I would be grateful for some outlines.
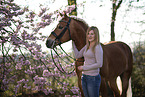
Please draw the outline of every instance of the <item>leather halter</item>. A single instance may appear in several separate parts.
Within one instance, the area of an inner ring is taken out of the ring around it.
[[[69,26],[71,19],[69,16],[69,21],[68,22],[63,20],[62,20],[58,22],[63,22],[67,23],[67,24],[60,34],[58,36],[54,31],[50,33],[56,37],[55,41],[58,40],[59,41],[58,45],[62,44],[62,42],[60,40],[68,28],[70,40],[71,38],[70,30]]]

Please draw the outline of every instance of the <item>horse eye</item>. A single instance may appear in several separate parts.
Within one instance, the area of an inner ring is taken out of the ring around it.
[[[64,27],[60,26],[59,25],[59,29],[62,29]]]

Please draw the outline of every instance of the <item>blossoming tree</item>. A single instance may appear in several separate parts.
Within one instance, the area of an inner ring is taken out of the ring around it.
[[[28,9],[28,7],[22,8],[21,8],[16,4],[13,1],[15,0],[1,0],[0,3],[0,57],[0,96],[4,95],[7,96],[10,92],[9,96],[30,93],[41,91],[45,93],[47,95],[56,92],[53,90],[59,90],[59,93],[63,94],[68,90],[75,94],[78,94],[77,89],[73,84],[69,83],[71,79],[71,76],[75,75],[74,71],[73,73],[69,75],[65,75],[58,70],[54,64],[50,56],[50,55],[45,52],[42,52],[42,47],[38,42],[38,41],[42,41],[42,42],[47,38],[43,34],[39,32],[40,29],[50,25],[53,19],[55,19],[51,17],[55,14],[56,15],[60,14],[58,10],[53,13],[49,13],[47,12],[48,8],[42,8],[41,6],[41,11],[38,15]],[[61,55],[62,59],[63,58],[67,57],[65,55]],[[59,60],[54,55],[55,61]],[[68,68],[69,67],[65,66],[64,69]],[[70,66],[71,68],[75,68],[71,65]],[[40,19],[40,21],[36,20]]]

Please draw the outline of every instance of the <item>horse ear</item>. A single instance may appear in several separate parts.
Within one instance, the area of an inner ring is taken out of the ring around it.
[[[65,11],[64,13],[64,17],[68,17]]]
[[[59,13],[62,18],[63,14],[59,12]]]
[[[68,17],[65,11],[62,13],[59,12],[60,16],[62,17],[65,16],[63,17]]]

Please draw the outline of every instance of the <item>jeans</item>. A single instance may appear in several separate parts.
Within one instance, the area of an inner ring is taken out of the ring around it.
[[[101,82],[101,78],[100,74],[96,76],[82,75],[82,86],[85,97],[99,97],[99,91]]]

